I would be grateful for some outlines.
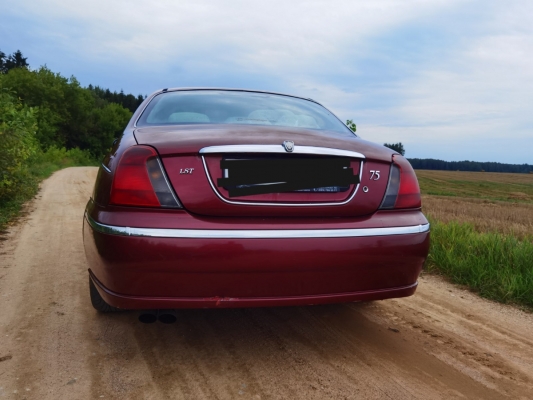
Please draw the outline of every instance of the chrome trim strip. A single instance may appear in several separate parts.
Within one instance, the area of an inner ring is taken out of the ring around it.
[[[287,152],[281,144],[279,145],[228,145],[204,147],[198,152],[201,154],[224,153],[238,153],[242,152],[247,153],[272,153],[295,154],[327,155],[334,156],[341,156],[365,159],[364,155],[357,152],[332,148],[294,145],[294,150],[290,153]]]
[[[104,169],[106,172],[111,173],[111,171],[107,166],[103,164],[103,163],[102,161],[101,165]]]
[[[114,226],[102,224],[95,221],[86,212],[85,216],[90,226],[95,230],[102,233],[115,235],[141,237],[181,238],[204,239],[279,239],[302,238],[332,238],[386,236],[412,234],[423,233],[429,231],[430,224],[401,227],[375,228],[343,229],[320,229],[298,230],[213,230],[138,228]]]
[[[211,187],[219,199],[226,203],[231,204],[237,205],[256,206],[280,206],[299,207],[326,206],[335,206],[344,205],[348,203],[353,199],[357,192],[360,186],[360,183],[357,184],[353,192],[349,198],[341,202],[317,203],[278,203],[260,202],[256,202],[248,201],[250,202],[235,201],[229,200],[223,197],[216,188],[212,180],[207,167],[204,157],[202,155],[202,160],[205,172],[209,183]],[[363,167],[364,161],[361,160],[360,165],[359,177],[362,177]]]

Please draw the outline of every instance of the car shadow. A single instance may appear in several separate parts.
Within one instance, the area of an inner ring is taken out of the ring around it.
[[[171,370],[177,366],[181,368],[206,361],[212,364],[238,363],[242,365],[260,361],[274,368],[281,363],[291,363],[298,359],[310,362],[322,362],[326,360],[345,359],[348,353],[364,361],[366,352],[361,349],[371,346],[384,347],[383,339],[391,338],[387,328],[368,319],[365,315],[375,307],[375,302],[292,307],[228,309],[196,309],[174,310],[177,321],[172,324],[160,323],[144,324],[138,321],[139,311],[96,316],[101,332],[98,340],[108,355],[129,359],[141,356],[148,366],[166,366]]]

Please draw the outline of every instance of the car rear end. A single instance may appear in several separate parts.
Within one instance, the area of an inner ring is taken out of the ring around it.
[[[270,99],[246,97],[246,116],[223,114],[223,104],[212,113],[204,110],[206,102],[234,98],[210,96],[216,100],[202,100],[203,91],[198,100],[190,95],[175,113],[160,104],[160,113],[170,123],[141,123],[154,97],[166,93],[157,93],[142,106],[99,170],[95,191],[87,206],[84,223],[84,242],[92,280],[103,299],[112,306],[126,309],[200,307],[237,307],[312,304],[368,300],[413,295],[429,246],[429,224],[420,210],[420,194],[415,174],[406,159],[390,150],[364,141],[341,127],[330,128],[323,121],[330,116],[297,110],[288,99],[284,109],[267,110],[266,106],[249,112],[247,106],[257,100],[268,106]]]

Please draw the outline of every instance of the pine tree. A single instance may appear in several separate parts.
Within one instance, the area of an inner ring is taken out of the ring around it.
[[[396,151],[403,156],[404,154],[405,156],[405,150],[402,143],[400,142],[392,144],[386,143],[384,143],[384,146]]]

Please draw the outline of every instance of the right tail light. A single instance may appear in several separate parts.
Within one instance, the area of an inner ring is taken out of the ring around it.
[[[394,209],[417,208],[421,208],[421,200],[419,184],[414,171],[411,165],[403,156],[397,155],[393,155],[393,161],[390,172],[388,185],[385,196],[379,209]]]

